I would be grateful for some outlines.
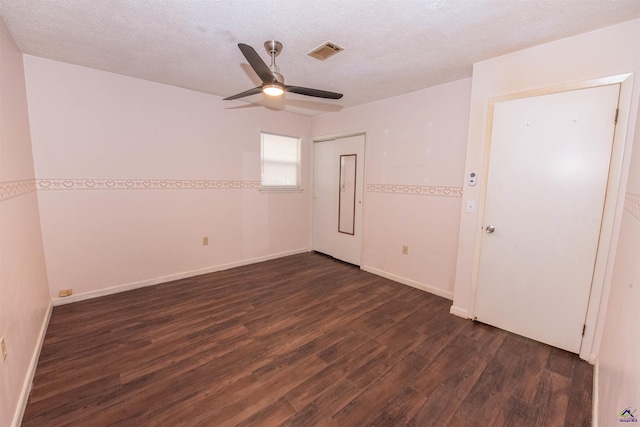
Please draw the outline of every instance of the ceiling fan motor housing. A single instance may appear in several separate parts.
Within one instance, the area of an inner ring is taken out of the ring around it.
[[[282,50],[283,46],[281,42],[274,40],[269,40],[264,43],[264,46],[267,52],[270,56],[274,56],[277,57],[280,53]]]

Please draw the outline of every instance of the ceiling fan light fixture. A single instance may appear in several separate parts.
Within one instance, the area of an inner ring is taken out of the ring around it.
[[[262,90],[266,95],[273,96],[279,96],[283,94],[284,92],[284,88],[281,84],[277,83],[274,83],[270,84],[265,84],[262,86]]]
[[[284,84],[284,78],[275,63],[275,58],[280,52],[282,48],[282,43],[275,41],[266,41],[265,47],[271,57],[271,66],[266,64],[252,47],[243,43],[238,44],[239,48],[251,67],[262,81],[262,85],[229,97],[224,98],[224,100],[233,100],[256,94],[262,92],[267,95],[273,97],[281,96],[285,91],[297,94],[327,99],[340,99],[343,95],[338,93],[298,86],[290,86]]]

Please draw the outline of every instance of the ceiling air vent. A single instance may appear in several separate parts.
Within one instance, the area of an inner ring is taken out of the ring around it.
[[[343,48],[335,44],[330,42],[326,42],[326,43],[308,53],[308,55],[314,58],[321,60],[325,60],[330,57],[342,51]]]

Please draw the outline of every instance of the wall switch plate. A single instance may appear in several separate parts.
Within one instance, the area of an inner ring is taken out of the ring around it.
[[[474,213],[475,211],[476,206],[476,202],[473,200],[468,200],[466,203],[466,212],[469,213]]]
[[[409,249],[407,245],[403,245],[402,250],[402,254],[407,255],[408,255],[408,253]]]
[[[73,292],[72,289],[63,289],[59,291],[59,296],[62,297],[66,297],[71,296]]]
[[[0,337],[0,349],[2,356],[3,361],[6,360],[7,356],[7,350],[5,341],[4,337]]]
[[[202,240],[202,245],[205,246],[209,244],[209,240],[208,237],[203,237]]]

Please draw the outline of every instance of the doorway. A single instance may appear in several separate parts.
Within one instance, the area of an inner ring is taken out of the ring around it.
[[[341,138],[314,142],[313,167],[313,215],[312,248],[314,250],[355,265],[361,266],[362,238],[362,220],[364,185],[364,161],[365,135],[357,135]]]
[[[497,102],[494,106],[479,263],[474,313],[477,320],[575,353],[580,352],[599,246],[609,175],[620,86],[615,84]]]

